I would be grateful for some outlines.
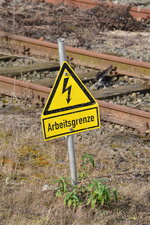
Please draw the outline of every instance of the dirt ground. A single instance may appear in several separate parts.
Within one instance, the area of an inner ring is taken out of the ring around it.
[[[54,34],[54,37],[58,35],[60,36],[65,33],[69,35],[82,36],[83,28],[90,28],[95,35],[97,35],[99,31],[115,30],[134,31],[147,31],[147,25],[149,24],[149,20],[137,21],[130,15],[129,11],[129,7],[117,9],[112,7],[104,6],[99,6],[93,9],[82,11],[78,8],[61,4],[55,5],[48,3],[41,3],[37,4],[32,2],[32,4],[26,1],[20,0],[17,3],[9,1],[6,1],[1,4],[1,29],[7,32],[15,32],[15,34],[20,33],[24,34],[24,36],[33,36],[31,37],[39,36],[43,36],[42,32],[44,32],[45,26],[51,31],[45,30],[45,32],[50,32],[51,38]],[[38,31],[35,27],[39,27]]]
[[[62,198],[58,199],[54,197],[52,181],[63,176],[69,177],[70,175],[66,138],[55,139],[51,141],[44,142],[41,128],[40,117],[42,109],[36,108],[28,104],[12,103],[10,101],[5,108],[1,103],[0,113],[0,158],[1,162],[0,166],[1,202],[1,211],[0,224],[5,225],[12,225],[16,224],[23,225],[50,225],[48,224],[77,225],[85,224],[92,225],[150,225],[150,188],[149,184],[150,178],[150,140],[148,136],[143,137],[135,130],[112,124],[102,121],[102,125],[100,129],[79,133],[74,136],[76,155],[78,178],[82,171],[81,158],[85,152],[93,155],[96,167],[92,169],[91,165],[87,165],[86,172],[88,175],[87,180],[97,178],[111,187],[116,187],[119,193],[119,201],[107,208],[88,209],[87,207],[80,207],[76,210],[64,206]],[[49,185],[50,189],[43,191],[44,185]]]

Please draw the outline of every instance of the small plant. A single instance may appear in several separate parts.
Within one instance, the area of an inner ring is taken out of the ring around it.
[[[69,206],[69,207],[73,206],[75,208],[81,204],[83,203],[80,201],[80,197],[79,196],[77,187],[76,186],[73,190],[67,193],[64,200],[64,204]]]
[[[118,198],[118,194],[116,189],[112,189],[99,181],[98,179],[94,179],[87,187],[88,193],[87,205],[91,205],[92,208],[95,208],[97,206],[101,206],[108,205],[109,207],[111,200],[115,199],[117,202]]]
[[[82,168],[84,168],[85,169],[87,164],[91,163],[94,169],[95,167],[94,157],[93,159],[94,155],[95,154],[89,154],[85,152],[83,156],[82,157]]]
[[[92,181],[87,184],[83,185],[80,184],[75,186],[71,186],[70,184],[66,182],[66,178],[63,177],[55,181],[55,184],[57,181],[58,185],[56,192],[56,197],[60,197],[64,195],[64,204],[67,206],[76,208],[77,207],[80,205],[90,205],[92,209],[93,208],[106,206],[110,206],[111,201],[118,201],[118,193],[116,189],[112,189],[105,184],[101,183],[101,181],[97,179],[92,180]]]
[[[62,177],[58,179],[52,182],[54,183],[58,183],[58,186],[56,192],[56,197],[61,197],[63,194],[68,192],[68,186],[70,186],[68,182],[67,181],[68,179],[64,177]]]
[[[85,171],[87,163],[88,165],[90,162],[95,169],[95,165],[93,157],[95,155],[85,153],[82,157],[82,167],[84,171],[80,173],[80,177],[79,178],[80,182],[77,186],[73,186],[69,183],[68,182],[69,179],[62,177],[61,178],[54,181],[54,183],[57,183],[58,185],[55,193],[57,198],[58,197],[64,197],[64,202],[65,206],[76,208],[80,205],[85,206],[89,206],[94,209],[95,208],[99,207],[110,206],[111,202],[114,201],[118,201],[118,193],[116,189],[108,187],[104,182],[103,180],[95,179],[94,179],[90,181],[86,181],[88,176],[87,171],[88,170]]]

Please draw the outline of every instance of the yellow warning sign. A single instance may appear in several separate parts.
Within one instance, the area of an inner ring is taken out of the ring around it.
[[[67,62],[64,62],[59,72],[45,106],[41,116],[42,124],[43,129],[44,139],[47,140],[84,131],[94,129],[100,127],[100,123],[99,108],[97,103],[93,97],[86,88],[82,82],[75,73],[72,69]]]

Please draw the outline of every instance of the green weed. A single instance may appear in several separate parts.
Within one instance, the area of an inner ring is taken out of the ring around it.
[[[82,157],[82,168],[84,168],[85,169],[87,164],[90,164],[88,163],[92,164],[93,168],[95,168],[95,164],[94,160],[93,156],[94,158],[94,154],[89,154],[85,152],[83,156]]]
[[[58,185],[56,191],[56,197],[61,197],[63,194],[68,192],[68,188],[70,185],[68,182],[69,178],[62,177],[58,179],[57,178],[54,182],[53,180],[53,183],[57,183]]]
[[[118,201],[118,193],[116,189],[108,187],[107,185],[103,183],[103,180],[96,179],[85,181],[88,176],[87,172],[84,171],[80,173],[79,181],[81,182],[77,185],[73,186],[69,183],[70,179],[63,177],[60,178],[54,181],[53,182],[53,183],[57,183],[57,188],[56,186],[55,193],[56,197],[63,197],[64,199],[64,205],[70,207],[76,208],[80,205],[85,206],[90,206],[92,209],[100,207],[109,206],[111,205],[111,202]],[[82,158],[82,161],[83,169],[86,169],[86,165],[90,162],[94,168],[95,166],[94,160],[93,158],[93,154],[89,154],[85,153]]]
[[[80,199],[78,191],[78,188],[77,187],[73,187],[75,188],[71,191],[67,192],[67,193],[64,199],[64,204],[70,207],[73,206],[75,208],[81,204],[82,202]]]
[[[97,206],[102,206],[107,205],[105,206],[110,206],[111,199],[117,201],[118,199],[118,193],[116,189],[112,189],[99,181],[98,179],[94,179],[89,185],[87,185],[88,194],[87,201],[87,205],[91,205],[92,208],[95,208]]]
[[[67,178],[62,177],[62,178],[55,180],[55,184],[57,181],[58,185],[55,193],[56,197],[64,197],[64,205],[70,207],[76,208],[80,205],[85,206],[89,206],[92,208],[107,206],[110,206],[111,202],[116,201],[117,203],[118,199],[118,193],[116,189],[108,187],[106,184],[101,183],[101,181],[97,179],[93,179],[92,181],[87,184],[83,185],[80,184],[75,186],[71,186],[67,181]]]

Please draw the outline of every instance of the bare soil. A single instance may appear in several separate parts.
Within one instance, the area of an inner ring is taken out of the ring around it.
[[[80,46],[84,44],[82,38],[83,29],[87,28],[91,30],[94,36],[98,35],[99,31],[112,31],[116,30],[133,31],[147,31],[147,26],[149,23],[149,18],[142,21],[137,21],[130,15],[129,11],[129,7],[117,9],[112,7],[104,6],[100,6],[93,9],[82,11],[78,9],[80,8],[60,4],[56,5],[43,3],[37,4],[32,2],[32,3],[20,0],[16,3],[11,1],[6,1],[2,3],[0,8],[1,14],[0,21],[1,19],[1,24],[0,28],[7,32],[15,32],[15,34],[22,34],[26,36],[37,38],[41,37],[46,35],[51,37],[51,41],[56,41],[58,37],[63,36],[75,38],[78,37]],[[89,36],[89,45],[92,39]]]

